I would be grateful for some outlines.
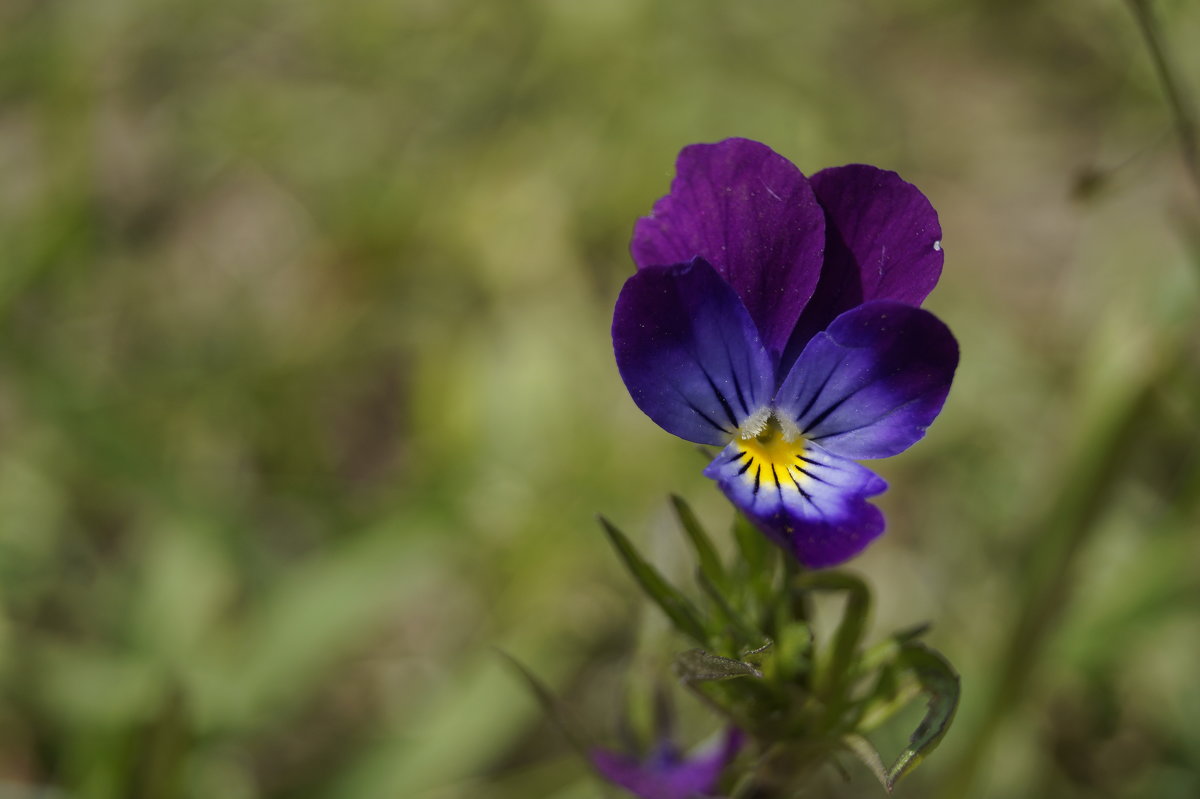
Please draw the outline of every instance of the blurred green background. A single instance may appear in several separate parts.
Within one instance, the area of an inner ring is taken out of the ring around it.
[[[679,147],[738,134],[766,142],[808,171],[856,160],[893,168],[925,190],[942,216],[945,276],[927,304],[959,335],[964,360],[945,413],[919,447],[883,464],[890,533],[853,565],[877,590],[876,632],[932,619],[931,639],[963,673],[964,705],[943,747],[897,791],[908,797],[1194,797],[1200,794],[1200,409],[1198,196],[1178,156],[1170,112],[1130,9],[1118,0],[856,0],[816,3],[631,0],[348,0],[302,3],[273,0],[3,0],[0,28],[0,799],[571,798],[603,795],[493,650],[512,651],[550,683],[599,742],[615,730],[619,708],[680,644],[638,598],[593,521],[600,510],[626,529],[666,572],[686,579],[689,562],[664,500],[674,490],[721,526],[731,518],[692,448],[655,428],[629,401],[612,362],[608,330],[632,224],[667,189]],[[1200,92],[1200,4],[1176,0],[1155,6],[1178,73]],[[881,796],[870,775],[854,768],[848,785],[835,776],[813,796]]]

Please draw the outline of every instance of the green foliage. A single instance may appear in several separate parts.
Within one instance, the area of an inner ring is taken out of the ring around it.
[[[960,799],[1017,796],[1191,799],[1200,794],[1200,637],[1195,535],[1199,514],[1196,203],[1181,175],[1169,107],[1131,15],[1122,3],[920,0],[828,4],[556,0],[342,0],[336,3],[7,0],[0,12],[0,795],[117,799],[590,798],[595,787],[493,648],[528,662],[590,729],[611,729],[614,691],[665,653],[695,646],[637,630],[631,586],[592,531],[597,510],[643,534],[662,573],[684,587],[693,573],[654,525],[666,491],[686,496],[706,523],[725,512],[694,454],[638,414],[613,368],[608,330],[615,292],[630,271],[628,231],[666,189],[679,146],[736,134],[766,141],[808,171],[860,160],[895,169],[926,191],[942,215],[947,269],[928,304],[959,336],[964,358],[946,411],[918,446],[881,466],[890,531],[855,565],[873,588],[878,631],[864,633],[862,727],[885,753],[903,751],[921,705],[920,685],[894,664],[908,637],[887,630],[934,618],[937,644],[964,675],[954,733],[896,792]],[[700,607],[714,655],[748,663],[779,687],[825,668],[832,651],[817,608],[770,608],[783,569],[761,537],[743,529],[744,555],[716,547],[729,570],[686,594]],[[1200,76],[1200,5],[1177,0],[1153,4],[1178,75]],[[879,793],[865,773],[821,792],[848,798]],[[735,690],[746,676],[700,688]]]
[[[623,533],[601,516],[600,522],[606,534],[631,574],[649,598],[659,606],[678,630],[700,644],[707,644],[709,635],[694,606],[684,595],[667,583],[657,571],[641,557]]]
[[[904,629],[870,650],[862,647],[871,605],[869,590],[861,578],[844,571],[805,572],[790,564],[774,586],[769,578],[731,579],[726,593],[708,577],[729,572],[687,503],[675,496],[671,499],[687,538],[696,545],[698,583],[709,601],[706,615],[644,560],[625,536],[602,517],[600,521],[627,569],[650,599],[662,610],[677,632],[703,645],[678,654],[673,661],[679,680],[735,726],[754,735],[757,767],[738,780],[738,796],[784,794],[806,786],[841,748],[852,753],[870,769],[888,792],[942,742],[957,711],[960,695],[959,678],[944,656],[916,640],[928,626]],[[928,698],[927,712],[890,768],[864,735],[891,718],[920,694]],[[842,593],[846,600],[827,645],[815,640],[810,626],[813,593]],[[750,524],[739,513],[732,528],[740,564],[751,558],[765,569],[773,561],[749,537]],[[749,609],[763,609],[772,621],[772,635],[762,636],[743,620]],[[802,751],[805,756],[789,759],[781,753]],[[545,705],[544,688],[537,684],[536,691]]]

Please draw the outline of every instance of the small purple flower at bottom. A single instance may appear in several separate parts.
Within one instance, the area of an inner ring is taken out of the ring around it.
[[[688,441],[725,447],[704,472],[757,527],[806,567],[834,566],[856,555],[884,530],[884,516],[868,499],[885,491],[887,483],[855,460],[888,457],[902,452],[922,437],[946,399],[958,360],[957,342],[943,323],[917,306],[937,282],[943,259],[937,215],[922,193],[893,173],[862,164],[826,169],[809,178],[767,146],[740,138],[688,147],[681,152],[672,189],[636,227],[631,249],[639,270],[624,284],[615,309],[612,332],[617,365],[635,403],[660,427]]]
[[[734,759],[744,740],[744,735],[737,729],[729,728],[714,747],[685,758],[669,740],[660,741],[653,751],[644,759],[602,749],[593,750],[590,755],[594,767],[605,780],[626,790],[640,799],[703,799],[711,796],[725,767]]]

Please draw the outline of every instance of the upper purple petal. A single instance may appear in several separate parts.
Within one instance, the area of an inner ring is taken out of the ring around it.
[[[860,163],[822,170],[809,179],[814,192],[825,213],[825,262],[819,283],[794,332],[784,357],[785,369],[815,333],[825,328],[837,315],[864,302],[887,299],[918,307],[937,283],[945,259],[940,242],[942,234],[936,211],[921,191],[892,172]]]
[[[627,790],[641,799],[697,799],[708,795],[716,786],[725,767],[735,756],[743,741],[742,732],[732,728],[725,732],[717,745],[690,758],[681,758],[670,744],[660,744],[659,750],[644,762],[625,754],[595,749],[590,754],[593,765],[606,780]]]
[[[773,365],[760,340],[753,321],[732,288],[701,258],[688,263],[641,269],[627,280],[617,300],[612,329],[615,356],[620,373],[637,406],[665,430],[687,440],[704,444],[724,444],[741,424],[769,401],[774,385]]]
[[[797,446],[798,452],[785,458],[750,457],[745,454],[745,446],[737,439],[722,451],[704,473],[716,481],[728,498],[765,534],[807,568],[822,568],[837,565],[855,556],[884,531],[885,523],[882,512],[866,500],[886,490],[887,483],[865,467],[827,451],[809,441]]]
[[[813,338],[795,362],[776,395],[775,411],[793,420],[805,438],[838,455],[851,458],[879,458],[897,454],[919,440],[944,405],[958,361],[958,345],[947,327],[929,312],[895,302],[874,301],[842,314],[824,331]]]
[[[768,349],[778,356],[783,350],[820,277],[825,240],[824,215],[805,176],[791,162],[760,143],[744,139],[728,139],[718,143],[690,145],[680,152],[670,193],[657,202],[651,215],[637,221],[630,250],[639,268],[684,262],[702,256],[732,285],[753,318]]]

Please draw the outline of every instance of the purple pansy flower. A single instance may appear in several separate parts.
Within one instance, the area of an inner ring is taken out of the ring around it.
[[[592,764],[603,778],[642,799],[697,799],[710,796],[727,764],[735,757],[744,740],[743,734],[735,728],[729,728],[721,737],[716,745],[689,758],[684,757],[669,740],[662,740],[644,760],[626,754],[599,749],[591,751]]]
[[[937,214],[922,193],[894,173],[865,165],[836,166],[806,178],[793,164],[764,145],[742,138],[691,146],[681,151],[672,188],[636,226],[630,250],[639,269],[625,284],[616,303],[612,332],[618,368],[636,404],[659,426],[688,441],[725,447],[705,471],[748,518],[806,567],[834,566],[856,555],[885,528],[882,513],[867,500],[887,489],[885,481],[854,460],[892,456],[919,440],[944,404],[958,360],[957,343],[943,322],[917,307],[937,282],[943,262]]]

